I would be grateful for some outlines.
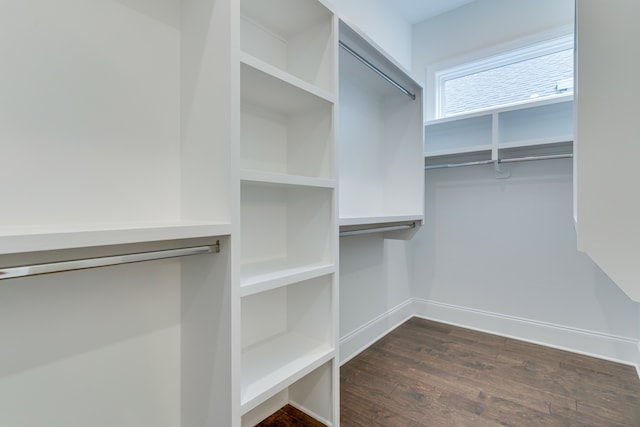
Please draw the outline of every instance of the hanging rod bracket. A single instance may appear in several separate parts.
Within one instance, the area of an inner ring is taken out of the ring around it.
[[[507,179],[511,177],[511,172],[507,171],[502,168],[500,163],[499,160],[495,160],[494,163],[494,175],[496,179]]]

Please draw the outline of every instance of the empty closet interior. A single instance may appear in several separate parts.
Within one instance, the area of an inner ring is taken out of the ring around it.
[[[0,144],[4,153],[0,176],[0,426],[253,426],[288,404],[328,426],[340,425],[339,366],[413,315],[632,363],[638,363],[638,307],[585,255],[577,252],[573,213],[573,164],[577,100],[572,95],[444,118],[432,117],[427,68],[453,56],[549,29],[573,25],[573,1],[537,0],[516,5],[506,0],[477,0],[418,24],[398,19],[393,2],[361,5],[355,14],[351,2],[316,0],[97,0],[92,2],[31,0],[8,5],[1,15]],[[493,14],[516,25],[490,34],[480,26]],[[408,41],[402,34],[413,36],[413,55],[401,55]],[[471,40],[454,36],[460,27],[478,36]]]

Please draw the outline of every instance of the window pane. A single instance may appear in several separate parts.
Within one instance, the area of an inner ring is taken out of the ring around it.
[[[494,68],[460,77],[446,80],[443,86],[442,115],[445,116],[511,104],[529,100],[536,100],[546,97],[573,92],[573,48]]]

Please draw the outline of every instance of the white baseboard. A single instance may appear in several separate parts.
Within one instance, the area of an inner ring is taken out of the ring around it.
[[[290,401],[289,404],[290,405],[304,413],[314,419],[322,423],[328,427],[333,427],[334,423],[320,416],[312,411],[309,410],[303,406],[293,401]]]
[[[639,339],[637,346],[637,357],[636,368],[639,379],[640,377],[640,341]]]
[[[620,363],[638,367],[638,349],[636,341],[631,338],[596,332],[549,323],[495,313],[421,299],[413,299],[414,315],[419,317],[520,340]]]
[[[345,363],[367,348],[376,341],[407,320],[415,315],[412,300],[406,300],[406,301],[378,316],[345,336],[340,338],[339,345],[339,357],[340,365]]]
[[[635,366],[640,379],[640,344],[635,339],[516,317],[422,299],[410,299],[384,313],[340,339],[340,364],[342,365],[411,317],[419,317],[479,331],[507,337],[628,365]]]

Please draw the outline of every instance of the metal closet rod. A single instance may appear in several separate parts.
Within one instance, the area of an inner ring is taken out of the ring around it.
[[[392,226],[385,226],[373,227],[355,230],[348,231],[344,231],[339,233],[340,237],[367,234],[381,232],[397,231],[400,230],[412,229],[416,227],[416,222],[411,222],[413,223],[408,224]]]
[[[5,268],[0,269],[0,280],[22,277],[54,273],[86,269],[109,266],[154,260],[187,256],[214,252],[218,253],[220,244],[218,240],[215,245],[175,249],[136,253],[104,257],[94,258],[89,258],[57,262]]]
[[[405,94],[414,100],[416,99],[416,95],[411,92],[404,87],[374,65],[344,43],[341,41],[339,41],[339,46],[345,50],[366,66],[383,78],[385,80]]]
[[[533,156],[524,157],[493,160],[486,160],[469,162],[448,164],[441,164],[425,166],[426,170],[446,168],[452,168],[468,166],[477,166],[475,165],[510,163],[530,161],[545,160],[569,158],[573,158],[573,154],[559,154],[555,155]]]

